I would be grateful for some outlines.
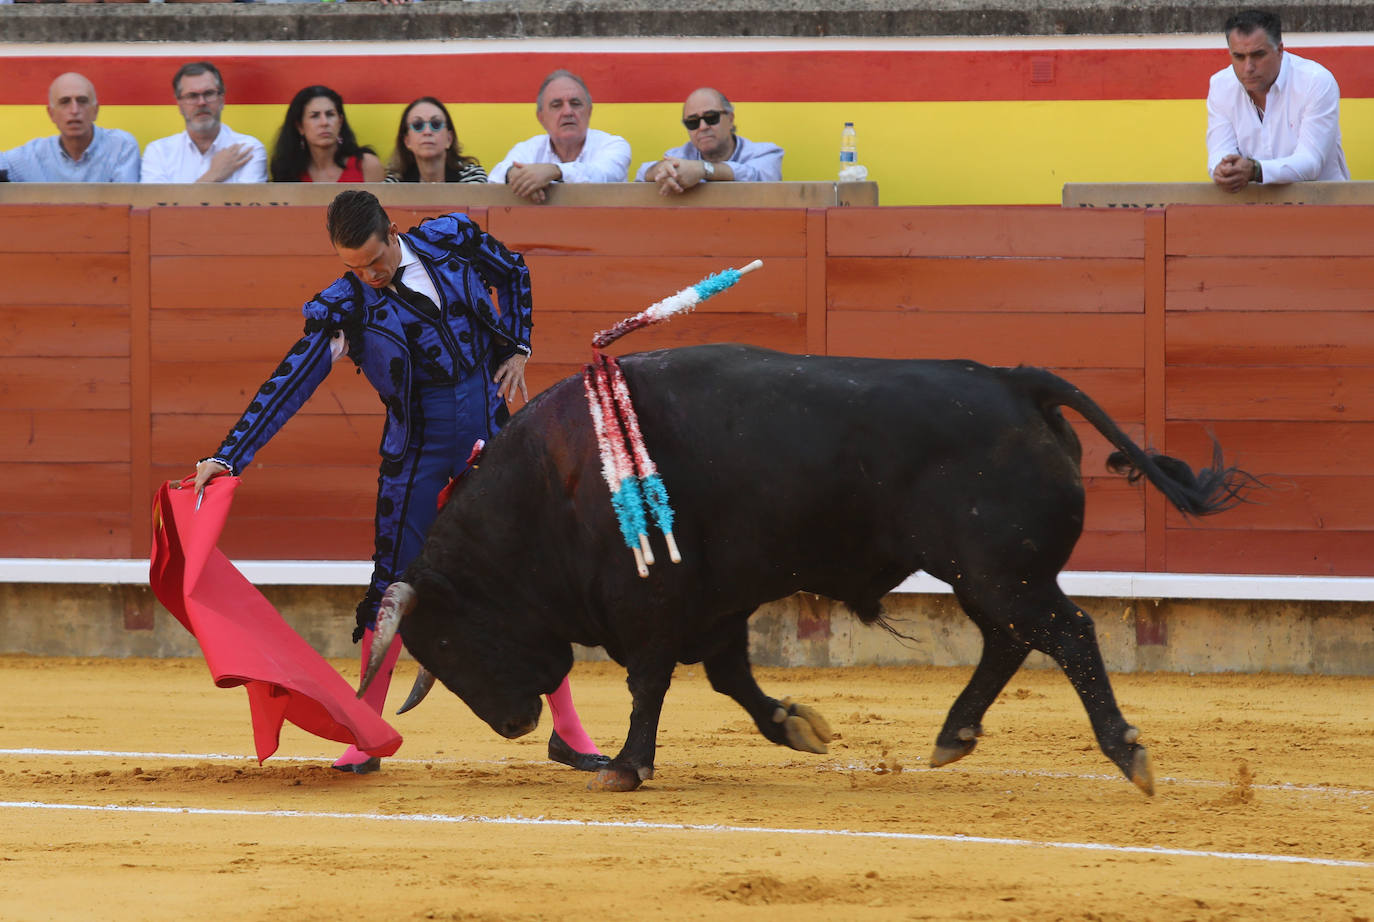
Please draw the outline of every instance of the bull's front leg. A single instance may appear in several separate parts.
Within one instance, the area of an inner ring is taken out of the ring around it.
[[[834,738],[828,723],[815,709],[785,698],[780,701],[765,694],[754,679],[748,653],[747,612],[724,628],[727,633],[722,644],[715,652],[703,659],[703,664],[713,689],[734,699],[750,714],[762,734],[772,742],[802,751],[824,754],[828,751],[827,743]]]
[[[643,781],[653,778],[657,732],[664,700],[671,681],[675,659],[638,661],[627,664],[627,684],[632,696],[632,708],[627,736],[621,751],[587,783],[588,791],[633,792]]]

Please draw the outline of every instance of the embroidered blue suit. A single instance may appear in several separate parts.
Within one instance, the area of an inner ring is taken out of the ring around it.
[[[441,302],[426,309],[414,306],[390,289],[373,289],[348,273],[304,305],[305,330],[212,456],[238,474],[320,385],[332,367],[331,342],[340,331],[347,340],[348,355],[377,390],[387,413],[382,437],[373,579],[357,613],[359,629],[372,625],[382,590],[399,576],[418,553],[435,513],[437,494],[450,477],[461,473],[476,438],[489,439],[508,416],[491,378],[499,364],[516,353],[529,354],[532,304],[529,274],[520,255],[511,252],[462,214],[451,214],[426,222],[402,235],[433,284]],[[492,303],[491,289],[498,293],[501,311]]]

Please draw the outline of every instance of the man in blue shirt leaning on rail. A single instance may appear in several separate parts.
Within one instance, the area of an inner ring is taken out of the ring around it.
[[[739,181],[780,182],[784,150],[775,144],[751,141],[736,134],[733,106],[723,93],[713,88],[703,87],[693,92],[684,103],[682,120],[689,137],[688,143],[666,152],[662,160],[642,165],[636,173],[636,181],[657,182],[661,195],[680,194],[705,182]]]
[[[35,139],[0,156],[0,169],[7,169],[9,182],[138,182],[140,178],[140,156],[138,143],[130,133],[117,129],[104,129],[95,124],[99,109],[95,88],[89,80],[79,73],[65,73],[56,78],[49,88],[48,115],[59,131],[59,135]]]

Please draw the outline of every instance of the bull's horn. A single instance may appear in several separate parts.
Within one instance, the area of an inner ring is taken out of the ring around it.
[[[379,671],[404,617],[415,605],[417,597],[413,588],[405,582],[396,582],[388,586],[379,605],[367,670],[361,681],[357,696],[361,698]]]
[[[427,695],[435,683],[435,677],[421,666],[418,670],[414,683],[408,697],[396,713],[398,715],[403,714],[418,705]]]

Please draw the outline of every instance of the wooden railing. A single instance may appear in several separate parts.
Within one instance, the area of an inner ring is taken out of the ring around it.
[[[1022,208],[709,208],[474,206],[466,211],[509,247],[525,252],[534,280],[536,319],[531,381],[538,390],[575,371],[589,355],[590,334],[711,272],[762,257],[766,268],[685,318],[628,337],[625,351],[727,339],[798,351],[905,357],[967,357],[991,364],[1037,364],[1057,370],[1095,397],[1135,439],[1195,463],[1208,463],[1213,431],[1235,461],[1271,483],[1255,503],[1197,523],[1184,521],[1154,492],[1105,472],[1106,442],[1079,422],[1089,496],[1085,536],[1069,566],[1079,570],[1374,575],[1374,245],[1374,207],[1180,206],[1154,210]],[[0,557],[139,557],[149,546],[148,505],[156,482],[183,476],[214,446],[302,327],[298,306],[340,273],[316,206],[271,208],[84,205],[0,205]],[[369,555],[380,412],[375,393],[345,364],[250,467],[223,545],[231,557],[357,560]],[[389,209],[403,227],[450,207],[396,204]]]

